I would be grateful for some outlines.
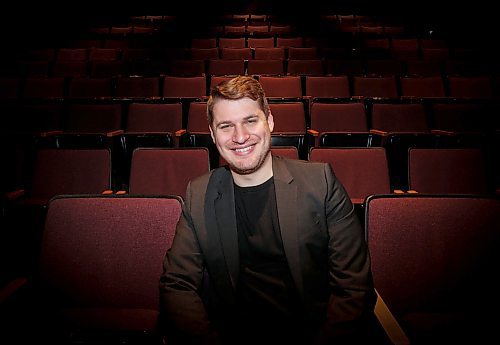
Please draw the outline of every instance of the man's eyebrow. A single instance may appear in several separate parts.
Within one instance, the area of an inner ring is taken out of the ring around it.
[[[258,115],[256,114],[251,114],[246,116],[241,120],[246,121],[253,118],[258,117]],[[217,126],[224,124],[229,124],[233,123],[233,121],[227,120],[225,121],[223,121],[216,123],[216,127]]]

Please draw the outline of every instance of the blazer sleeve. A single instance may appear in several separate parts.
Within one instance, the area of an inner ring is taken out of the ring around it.
[[[201,296],[204,264],[191,217],[192,197],[191,183],[187,187],[186,199],[181,216],[177,225],[176,232],[172,246],[167,252],[164,261],[162,274],[160,278],[160,325],[169,344],[218,344],[218,336],[210,327],[209,318]]]
[[[373,310],[376,300],[371,272],[370,259],[364,233],[353,206],[343,186],[334,175],[329,164],[326,164],[324,170],[327,189],[325,204],[325,209],[329,236],[328,253],[330,295],[328,304],[326,321],[320,339],[319,343],[329,343],[333,337],[339,343],[358,343],[360,335],[365,334],[364,329],[373,315]]]

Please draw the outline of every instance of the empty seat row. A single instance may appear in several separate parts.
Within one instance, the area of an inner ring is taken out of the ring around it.
[[[177,195],[184,197],[188,181],[209,171],[209,149],[202,147],[190,148],[137,148],[133,153],[126,181],[113,181],[124,176],[117,176],[120,172],[113,166],[112,153],[107,149],[41,149],[37,151],[32,175],[23,187],[24,191],[10,191],[12,204],[18,206],[46,205],[53,196],[60,194],[84,194],[101,193],[109,191],[143,195]],[[492,179],[493,172],[483,151],[479,149],[432,149],[410,148],[408,152],[408,165],[407,169],[408,185],[405,189],[420,193],[445,194],[496,194]],[[354,204],[362,204],[368,195],[392,193],[395,188],[391,184],[391,171],[385,148],[378,148],[312,148],[308,155],[308,160],[325,162],[331,164],[333,171],[343,184]],[[294,159],[299,158],[297,147],[291,146],[272,146],[272,154]],[[226,165],[225,161],[221,158],[219,165]]]
[[[376,97],[391,98],[447,98],[489,100],[497,98],[500,91],[500,79],[488,77],[402,77],[388,76],[376,77],[354,76],[314,76],[310,75],[292,76],[270,75],[257,73],[253,76],[261,82],[268,97],[299,98],[305,97],[324,98]],[[208,95],[211,87],[242,73],[237,73],[231,76],[217,75],[207,77],[203,75],[190,77],[182,76],[149,77],[65,78],[61,77],[47,78],[0,78],[0,100],[33,99],[63,99],[136,98],[202,98]],[[249,61],[248,72],[254,67],[259,70],[253,72],[270,72],[274,69],[283,69],[283,63],[279,60],[262,60],[260,61]],[[238,72],[243,72],[244,65],[242,61]],[[255,62],[256,66],[249,64]]]

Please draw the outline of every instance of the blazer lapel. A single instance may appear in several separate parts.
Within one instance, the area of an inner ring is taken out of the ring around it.
[[[215,219],[224,257],[232,285],[234,289],[238,280],[239,265],[238,239],[235,209],[233,181],[229,170],[222,169],[216,188],[217,194],[212,207],[215,211]]]
[[[297,197],[297,187],[293,182],[293,177],[281,159],[273,158],[273,170],[276,194],[276,198],[281,235],[285,253],[290,269],[293,278],[300,293],[303,293],[303,285],[302,276],[300,268],[299,242],[297,222],[297,218],[298,214],[297,209],[298,202]]]

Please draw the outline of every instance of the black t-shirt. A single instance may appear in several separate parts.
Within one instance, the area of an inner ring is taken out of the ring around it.
[[[240,261],[240,271],[237,292],[239,317],[243,327],[248,327],[254,333],[258,331],[276,333],[285,328],[288,332],[299,324],[300,314],[300,303],[297,291],[293,282],[283,247],[277,210],[274,183],[275,179],[271,178],[261,185],[249,187],[240,187],[235,185],[235,199]]]

